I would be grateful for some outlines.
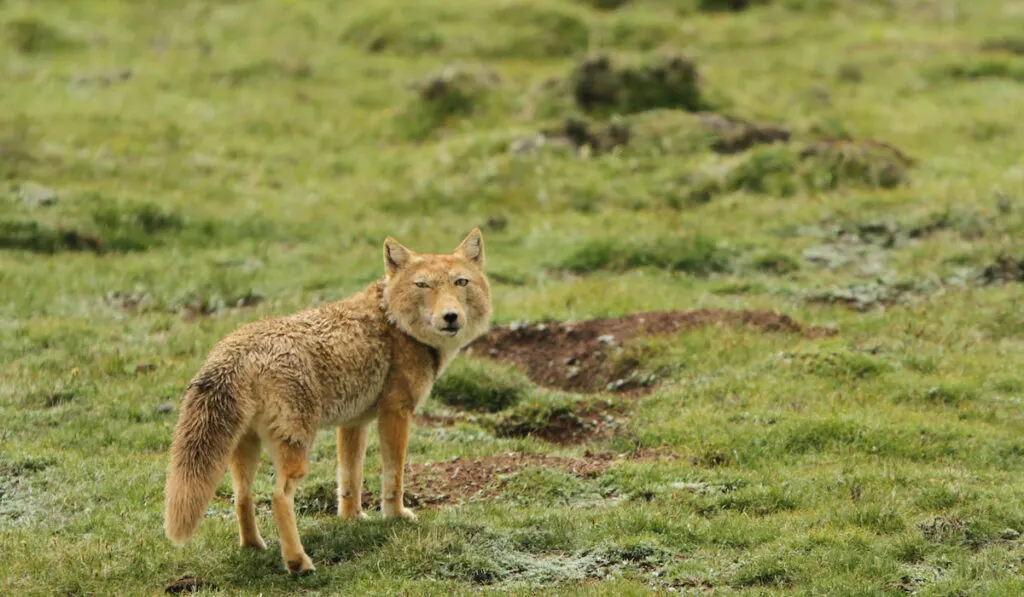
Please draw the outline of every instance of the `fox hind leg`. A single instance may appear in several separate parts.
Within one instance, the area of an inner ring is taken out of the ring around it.
[[[259,463],[261,442],[257,432],[250,430],[244,434],[232,453],[230,459],[230,467],[235,497],[235,507],[238,520],[241,546],[259,549],[265,549],[266,545],[260,534],[256,523],[255,508],[252,493],[252,485]]]
[[[307,474],[309,465],[308,450],[304,447],[296,446],[286,441],[277,441],[272,446],[277,476],[273,496],[273,508],[274,518],[279,531],[283,559],[289,572],[293,574],[304,574],[312,572],[315,568],[310,558],[305,552],[298,534],[294,509],[294,498],[298,485]]]
[[[346,428],[339,427],[337,432],[338,466],[338,515],[346,519],[356,519],[367,518],[362,509],[362,495],[364,460],[369,426],[363,425],[358,427]]]

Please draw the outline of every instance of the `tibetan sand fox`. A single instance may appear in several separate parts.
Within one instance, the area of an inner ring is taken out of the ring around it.
[[[266,548],[257,526],[251,487],[259,461],[261,445],[265,443],[277,470],[271,509],[279,531],[283,558],[290,573],[308,573],[315,568],[299,539],[294,510],[295,489],[307,473],[310,453],[318,427],[337,426],[338,468],[338,515],[348,519],[365,518],[361,505],[364,457],[369,424],[377,419],[382,466],[381,507],[384,517],[416,518],[403,504],[403,470],[412,413],[431,391],[433,382],[462,347],[487,331],[491,312],[489,286],[484,271],[484,248],[481,232],[475,228],[451,255],[418,254],[389,237],[384,242],[385,278],[346,299],[286,317],[265,319],[243,326],[217,343],[187,389],[174,433],[166,489],[165,532],[178,545],[193,535],[226,468],[231,470],[242,547]]]

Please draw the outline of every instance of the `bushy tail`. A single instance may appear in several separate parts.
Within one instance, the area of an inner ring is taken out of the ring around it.
[[[196,532],[210,500],[228,465],[228,459],[250,418],[244,411],[229,376],[217,371],[200,373],[189,387],[183,400],[181,413],[174,432],[165,495],[165,533],[175,544],[182,544]]]

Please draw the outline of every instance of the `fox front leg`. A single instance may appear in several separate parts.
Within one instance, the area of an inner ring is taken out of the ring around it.
[[[403,504],[403,479],[405,459],[412,414],[411,409],[401,408],[381,412],[378,420],[382,465],[381,492],[381,507],[384,517],[395,517],[410,520],[416,520],[416,515]]]

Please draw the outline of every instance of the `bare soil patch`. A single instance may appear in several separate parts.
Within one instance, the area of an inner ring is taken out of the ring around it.
[[[176,594],[197,592],[205,589],[216,590],[217,586],[212,583],[190,576],[185,576],[168,585],[165,589],[165,594]]]
[[[494,426],[495,435],[499,437],[536,437],[555,444],[564,445],[581,444],[592,440],[612,437],[622,429],[627,419],[627,406],[622,403],[617,404],[601,401],[589,401],[579,404],[558,406],[534,412],[528,410],[507,415]]]
[[[591,392],[604,390],[616,381],[609,378],[603,361],[619,346],[641,337],[669,334],[710,325],[742,325],[766,332],[794,333],[816,338],[834,335],[836,330],[815,326],[806,326],[786,315],[767,311],[703,309],[690,311],[653,312],[575,322],[552,322],[533,324],[514,324],[498,327],[466,348],[468,354],[512,363],[521,369],[535,384],[568,391]],[[632,365],[632,371],[622,371],[621,362],[615,373],[618,378],[626,379],[643,365],[638,362]]]
[[[468,459],[459,458],[441,462],[413,463],[408,466],[406,502],[410,507],[437,507],[493,499],[503,493],[507,477],[532,466],[554,468],[583,479],[598,477],[616,463],[631,460],[650,460],[658,458],[674,458],[673,454],[650,450],[641,450],[627,454],[601,453],[587,453],[584,458],[573,458],[551,455],[512,453]],[[379,508],[379,500],[367,493],[363,496],[365,508]]]
[[[661,449],[641,449],[633,452],[618,454],[607,452],[595,453],[587,451],[583,459],[551,455],[527,454],[515,452],[474,458],[456,458],[440,462],[410,463],[407,467],[404,501],[407,507],[420,508],[436,508],[498,498],[504,491],[508,477],[532,466],[556,469],[582,479],[595,478],[619,462],[631,461],[674,460],[678,457],[674,453]],[[303,486],[296,497],[296,507],[300,513],[334,515],[337,510],[336,487],[332,480]],[[362,507],[368,511],[380,510],[380,497],[366,490],[362,496]],[[269,506],[269,497],[259,502]],[[230,497],[226,495],[222,499],[229,501]]]

